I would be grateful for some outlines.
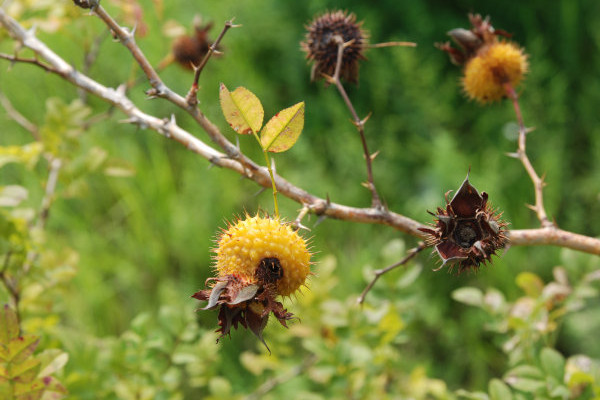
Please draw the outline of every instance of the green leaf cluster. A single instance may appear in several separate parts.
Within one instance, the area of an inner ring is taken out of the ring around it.
[[[16,313],[8,305],[4,305],[0,311],[0,395],[2,399],[13,400],[62,399],[67,393],[65,388],[53,375],[64,367],[68,359],[68,355],[60,351],[48,351],[33,355],[39,343],[39,337],[32,335],[20,335],[19,321]]]

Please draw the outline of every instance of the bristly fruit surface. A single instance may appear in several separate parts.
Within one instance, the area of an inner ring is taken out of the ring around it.
[[[453,48],[449,42],[437,44],[438,48],[448,53],[452,62],[463,67],[462,85],[465,93],[468,97],[482,103],[493,102],[506,97],[506,90],[505,85],[510,85],[513,89],[521,82],[528,69],[527,56],[519,46],[504,39],[498,40],[499,35],[505,38],[511,37],[508,33],[493,28],[488,18],[483,19],[480,15],[468,15],[472,26],[470,30],[459,28],[453,29],[447,33],[460,48]]]
[[[271,313],[277,318],[282,325],[287,327],[286,321],[294,317],[284,309],[282,303],[276,300],[276,296],[289,296],[297,292],[304,284],[310,272],[311,254],[304,239],[287,224],[282,223],[279,219],[258,216],[251,217],[247,215],[244,219],[240,219],[219,234],[214,258],[217,277],[206,280],[209,288],[195,293],[192,297],[209,303],[202,309],[212,309],[219,308],[219,330],[222,337],[230,333],[231,327],[237,328],[238,324],[249,329],[265,344],[262,333]]]
[[[357,23],[355,14],[339,10],[325,13],[316,17],[307,27],[305,41],[301,42],[301,49],[306,52],[306,58],[314,63],[311,70],[311,79],[314,81],[322,78],[324,74],[330,76],[334,76],[338,53],[338,40],[348,44],[343,51],[340,73],[341,78],[352,83],[358,83],[359,67],[359,61],[365,59],[364,50],[368,41],[368,35],[362,28],[362,22]]]

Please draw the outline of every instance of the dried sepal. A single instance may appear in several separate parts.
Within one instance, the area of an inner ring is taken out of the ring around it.
[[[436,217],[436,221],[431,228],[421,228],[422,232],[428,233],[427,244],[433,246],[443,264],[436,270],[448,265],[451,270],[456,265],[458,274],[469,269],[476,270],[487,262],[491,262],[491,256],[506,245],[507,239],[505,232],[506,223],[501,218],[501,213],[496,212],[488,202],[488,196],[486,192],[479,193],[470,183],[467,177],[452,199],[448,200],[449,193],[446,193],[446,208],[437,208],[437,213],[430,213]]]
[[[212,287],[197,292],[192,297],[202,301],[208,301],[208,304],[201,310],[219,309],[218,322],[220,335],[218,339],[230,334],[231,328],[237,329],[239,325],[250,330],[265,346],[270,351],[263,337],[262,333],[267,324],[270,315],[273,314],[283,326],[287,327],[287,321],[293,318],[293,314],[288,312],[279,301],[275,299],[276,293],[275,288],[276,281],[282,276],[281,269],[277,267],[278,261],[266,259],[257,270],[257,284],[250,284],[233,275],[228,275],[221,277],[207,279],[207,286],[214,282]]]

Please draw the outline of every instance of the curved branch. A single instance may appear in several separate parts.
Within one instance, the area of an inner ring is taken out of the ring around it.
[[[579,234],[552,227],[545,227],[547,228],[530,229],[512,230],[508,232],[510,246],[536,246],[547,245],[570,248],[571,249],[597,255],[600,255],[600,239]]]
[[[166,137],[174,140],[218,166],[230,169],[264,187],[271,187],[271,182],[267,168],[259,166],[239,151],[237,147],[227,140],[216,125],[206,118],[197,107],[190,107],[184,98],[171,91],[159,80],[153,79],[154,94],[167,99],[187,111],[207,133],[211,139],[223,149],[223,153],[208,145],[177,125],[175,119],[161,119],[145,113],[138,109],[121,88],[115,89],[106,87],[76,70],[34,36],[32,32],[26,30],[0,8],[0,23],[11,35],[15,39],[34,52],[52,68],[50,72],[58,75],[72,84],[119,108],[129,118],[124,122],[136,124],[143,128],[149,128]],[[403,215],[379,208],[357,208],[331,202],[327,199],[318,197],[276,175],[275,180],[279,193],[309,208],[310,211],[318,215],[355,222],[387,225],[408,234],[424,240],[426,235],[418,229],[426,226],[419,222]],[[513,230],[509,232],[512,246],[551,245],[565,247],[600,256],[600,240],[551,227],[539,229]],[[131,54],[138,55],[142,53],[139,49]]]

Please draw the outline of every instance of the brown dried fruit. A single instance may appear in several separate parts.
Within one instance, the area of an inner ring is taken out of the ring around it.
[[[497,250],[504,247],[507,243],[506,230],[507,223],[501,220],[501,213],[497,213],[488,202],[488,196],[486,192],[479,193],[470,183],[467,177],[452,199],[448,201],[449,191],[445,196],[447,205],[445,209],[437,208],[437,214],[430,213],[435,216],[436,220],[433,228],[421,228],[420,230],[430,235],[426,244],[434,246],[443,263],[437,270],[448,264],[452,268],[456,264],[458,273],[471,269],[478,270],[481,264],[491,261],[491,256],[495,254]]]
[[[343,52],[340,73],[340,77],[351,83],[358,83],[359,61],[364,59],[364,50],[368,42],[368,36],[362,28],[362,22],[357,23],[355,14],[339,10],[325,13],[317,17],[308,25],[305,41],[301,43],[301,49],[307,53],[306,58],[314,62],[311,72],[311,79],[315,81],[323,77],[323,75],[333,76],[337,62],[339,42],[348,43]]]

